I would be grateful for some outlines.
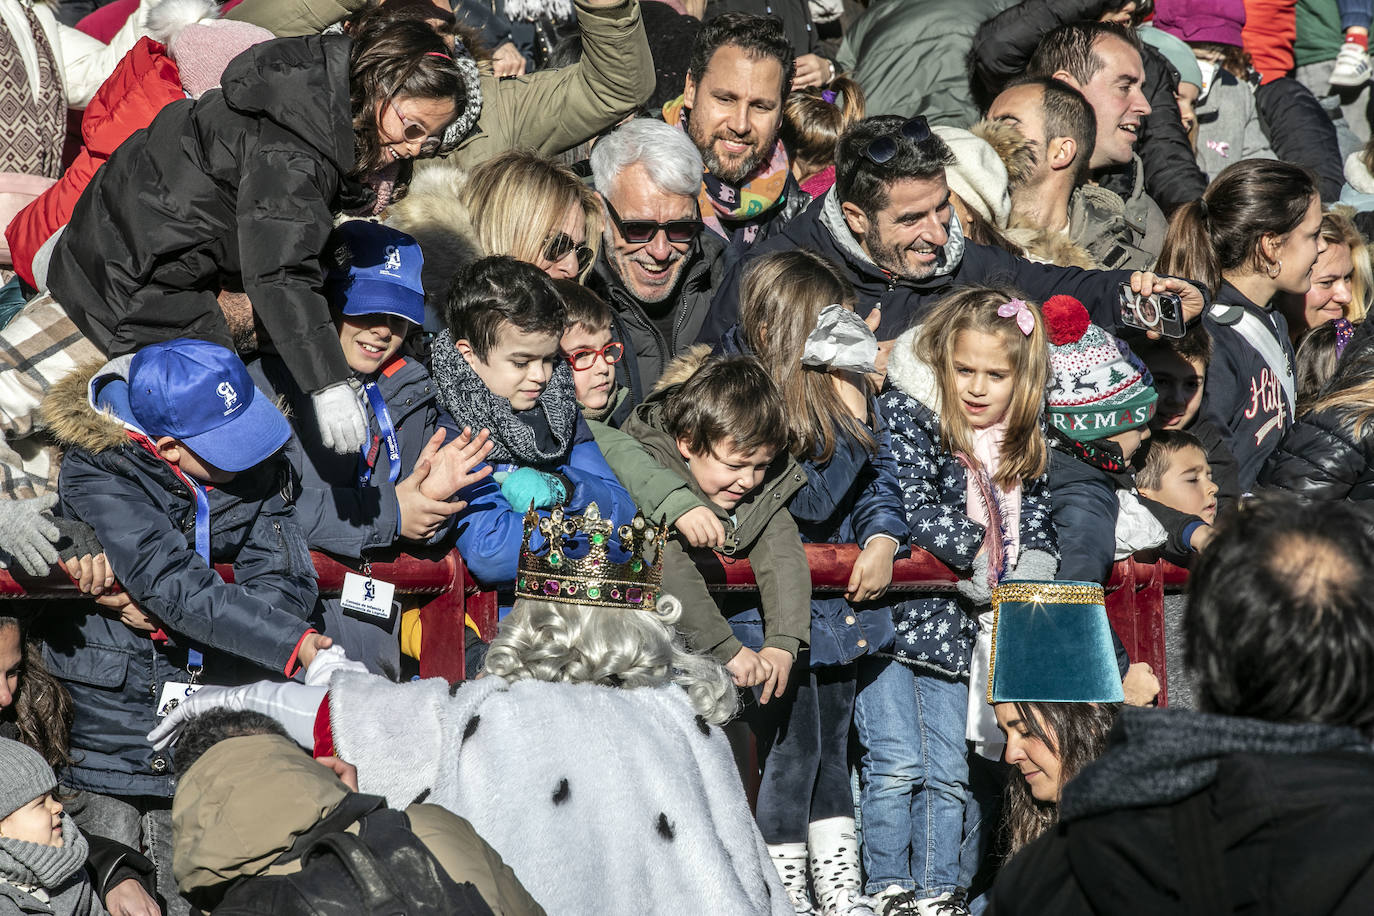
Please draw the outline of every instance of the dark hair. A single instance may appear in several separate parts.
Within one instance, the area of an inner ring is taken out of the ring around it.
[[[1268,493],[1240,505],[1221,526],[1208,549],[1197,556],[1188,584],[1189,608],[1184,620],[1185,660],[1198,675],[1200,705],[1205,711],[1282,723],[1308,723],[1353,727],[1374,735],[1374,525],[1368,513],[1347,502],[1315,502],[1284,494]]]
[[[1059,760],[1061,787],[1104,753],[1108,733],[1120,709],[1120,704],[1032,702],[1015,702],[1017,715],[1031,736],[1039,740]],[[1058,820],[1058,805],[1035,799],[1025,779],[1014,776],[1007,783],[1002,823],[1008,849],[1007,859],[1051,828]]]
[[[1192,447],[1199,448],[1206,457],[1207,450],[1196,436],[1184,430],[1160,430],[1152,433],[1150,438],[1144,444],[1142,450],[1143,454],[1136,457],[1135,461],[1140,468],[1135,475],[1135,484],[1138,489],[1159,489],[1166,469],[1168,457],[1185,448]]]
[[[443,37],[425,21],[408,17],[363,17],[358,21],[350,51],[350,97],[357,158],[351,174],[365,176],[386,165],[377,116],[379,106],[398,96],[449,101],[453,103],[456,117],[466,106],[465,83]]]
[[[588,331],[595,333],[610,329],[614,319],[614,314],[611,308],[601,297],[575,280],[563,278],[553,279],[553,284],[565,306],[566,311],[564,322],[565,329],[570,329],[576,325],[580,325]]]
[[[772,447],[780,453],[787,452],[788,430],[782,398],[777,386],[759,361],[751,356],[736,355],[709,358],[692,375],[665,398],[663,417],[665,430],[676,439],[686,439],[689,450],[697,454],[707,453],[720,444],[728,444],[745,454],[766,447]]]
[[[1042,90],[1041,108],[1046,143],[1056,138],[1065,137],[1074,139],[1077,150],[1074,179],[1078,185],[1087,179],[1096,140],[1096,116],[1091,104],[1078,89],[1060,80],[1045,76],[1026,76],[1008,83],[1007,89],[1030,85],[1038,87]]]
[[[1115,23],[1093,22],[1075,22],[1060,26],[1046,33],[1041,39],[1026,69],[1027,75],[1052,78],[1056,72],[1064,71],[1080,84],[1085,86],[1106,64],[1097,53],[1097,42],[1107,38],[1118,38],[1140,53],[1141,41],[1134,31]]]
[[[1182,338],[1167,338],[1151,339],[1141,336],[1129,342],[1131,349],[1143,361],[1148,362],[1148,353],[1167,351],[1189,360],[1200,360],[1205,367],[1211,364],[1212,352],[1211,336],[1203,324],[1199,322],[1186,330]]]
[[[0,615],[0,633],[13,627],[16,631],[21,660],[19,682],[10,706],[0,713],[0,721],[12,721],[18,733],[17,740],[35,750],[54,768],[70,765],[73,761],[69,753],[70,734],[74,715],[73,703],[65,687],[45,666],[41,645],[38,640],[29,638],[27,617]]]
[[[497,342],[502,322],[509,322],[522,332],[561,335],[565,327],[566,308],[548,276],[534,265],[503,255],[480,258],[460,272],[454,279],[449,291],[445,311],[445,323],[454,342],[466,339],[476,357],[484,361]]]
[[[1301,416],[1310,410],[1328,383],[1335,375],[1339,356],[1337,351],[1338,337],[1335,323],[1328,321],[1311,328],[1302,335],[1297,344],[1294,368],[1296,380],[1296,399],[1295,415]]]
[[[752,59],[771,58],[778,62],[782,71],[781,97],[785,97],[795,72],[795,53],[785,33],[781,20],[774,16],[762,16],[739,12],[726,12],[705,22],[697,32],[692,48],[688,72],[694,84],[700,85],[711,60],[717,50],[726,45],[738,47]]]
[[[889,203],[889,187],[897,181],[906,179],[927,180],[943,175],[946,167],[954,163],[955,157],[943,140],[934,133],[927,139],[915,144],[900,134],[900,127],[908,120],[899,116],[888,115],[867,118],[850,127],[840,138],[836,154],[836,191],[841,202],[854,203],[871,219]],[[897,153],[885,163],[874,163],[866,153],[870,144],[879,137],[893,137]]]
[[[286,729],[274,718],[253,710],[235,710],[217,706],[189,719],[184,726],[177,741],[174,753],[174,760],[178,773],[184,774],[209,750],[222,741],[230,738],[257,735],[277,735],[290,739]]]
[[[1316,174],[1305,167],[1279,160],[1247,159],[1227,167],[1209,185],[1200,200],[1181,205],[1172,216],[1156,268],[1162,274],[1189,278],[1205,285],[1215,295],[1225,272],[1248,266],[1257,271],[1264,269],[1259,241],[1267,234],[1284,235],[1294,230],[1304,218],[1318,189]]]

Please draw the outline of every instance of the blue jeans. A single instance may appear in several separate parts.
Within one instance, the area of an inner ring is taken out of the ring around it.
[[[141,796],[117,797],[77,789],[74,795],[60,796],[67,812],[83,831],[114,840],[143,853],[155,865],[157,890],[164,900],[164,912],[169,916],[190,916],[190,903],[179,894],[173,872],[173,835],[171,819],[172,799]]]
[[[867,893],[877,893],[892,885],[915,891],[921,899],[961,889],[960,853],[969,796],[969,772],[965,739],[968,687],[963,681],[907,666],[891,659],[869,656],[859,660],[859,688],[855,705],[855,723],[863,749],[860,776],[860,800],[863,828],[863,857]]]

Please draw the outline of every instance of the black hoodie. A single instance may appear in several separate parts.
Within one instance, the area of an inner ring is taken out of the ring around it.
[[[223,89],[165,107],[149,126],[124,142],[92,179],[55,249],[50,274],[53,295],[92,342],[113,357],[177,336],[203,339],[234,347],[216,298],[221,289],[241,287],[251,300],[258,318],[301,388],[311,393],[350,376],[324,296],[320,261],[336,212],[366,203],[370,192],[345,174],[354,167],[355,153],[349,90],[349,40],[341,35],[271,40],[240,54],[223,72]]]

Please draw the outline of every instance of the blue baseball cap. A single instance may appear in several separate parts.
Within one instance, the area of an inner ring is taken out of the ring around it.
[[[200,458],[225,471],[240,472],[259,464],[284,446],[291,434],[289,423],[272,401],[257,390],[243,363],[235,353],[219,345],[200,340],[178,339],[144,347],[134,355],[129,372],[129,409],[142,430],[153,439],[168,435],[182,442]]]
[[[338,265],[328,270],[327,291],[332,305],[348,316],[380,314],[396,315],[418,325],[423,323],[425,294],[422,279],[423,256],[419,245],[413,237],[388,226],[363,220],[351,220],[337,227],[331,245]]]

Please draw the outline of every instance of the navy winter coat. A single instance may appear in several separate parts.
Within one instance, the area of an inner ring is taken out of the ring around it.
[[[73,377],[55,387],[44,408],[55,433],[67,447],[59,483],[62,513],[93,526],[118,580],[138,606],[160,622],[168,640],[159,642],[104,615],[92,604],[88,613],[46,615],[41,622],[45,662],[71,693],[76,714],[70,743],[75,761],[62,778],[67,786],[116,795],[172,796],[176,780],[171,753],[154,750],[144,737],[158,722],[156,710],[165,681],[187,681],[188,648],[204,653],[203,683],[230,685],[283,676],[309,626],[307,619],[317,599],[315,571],[292,504],[298,488],[286,456],[279,454],[222,486],[209,488],[211,560],[234,563],[234,584],[226,584],[195,551],[195,500],[185,483],[118,421],[97,414],[85,399],[85,378]],[[104,369],[91,388],[122,417],[119,392],[130,356]]]

